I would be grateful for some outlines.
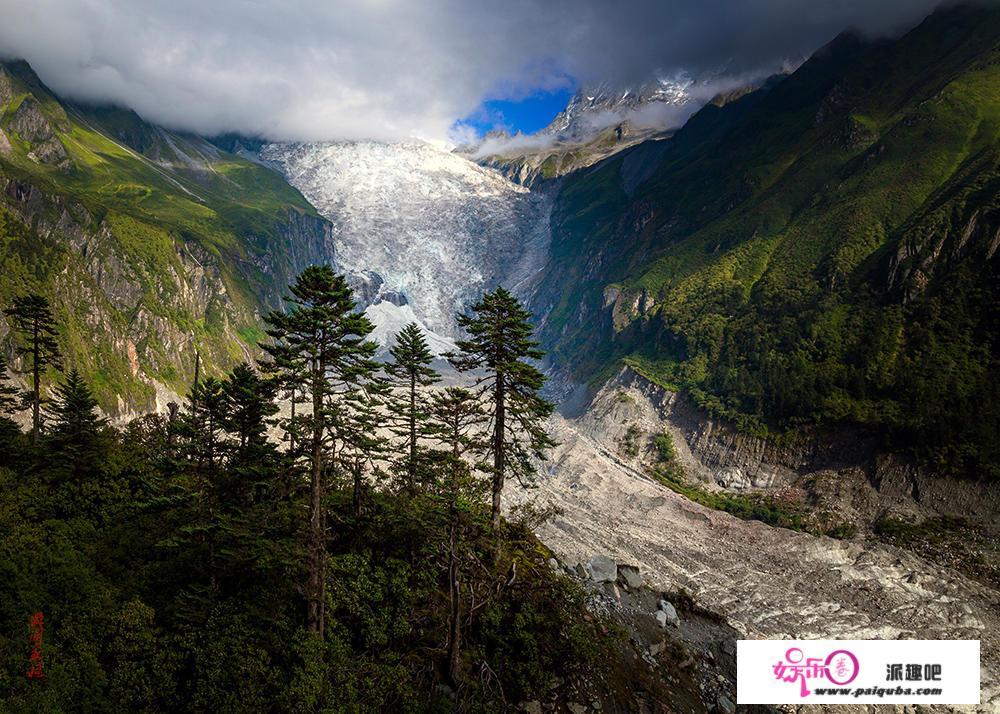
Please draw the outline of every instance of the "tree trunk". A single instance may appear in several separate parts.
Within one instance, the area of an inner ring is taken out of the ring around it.
[[[292,431],[288,433],[289,439],[289,451],[294,453],[295,449],[295,434],[294,436],[296,413],[296,391],[294,383],[291,390],[291,403],[290,422],[293,426]]]
[[[176,424],[178,415],[179,405],[172,401],[167,404],[168,412],[168,430],[167,453],[170,458],[175,458],[176,454]]]
[[[321,508],[320,527],[320,544],[319,575],[319,621],[318,634],[322,641],[325,636],[326,606],[326,549],[325,544],[326,522],[326,510]]]
[[[33,390],[32,413],[32,443],[37,445],[40,433],[40,367],[39,363],[40,349],[39,323],[37,318],[33,319],[32,351],[33,363],[32,368]]]
[[[453,519],[450,528],[450,550],[448,578],[449,582],[449,632],[447,662],[448,677],[453,686],[457,684],[458,678],[459,657],[461,645],[461,625],[460,586],[458,572],[458,561],[456,545],[456,527]],[[453,512],[452,519],[456,518]]]
[[[360,462],[354,464],[352,469],[353,473],[353,510],[355,519],[360,519],[362,508],[362,468]]]
[[[504,380],[502,375],[497,373],[494,387],[495,405],[495,418],[493,439],[494,467],[492,479],[492,501],[491,524],[494,534],[499,538],[501,522],[501,494],[504,486],[505,452],[505,399]]]
[[[416,457],[417,452],[416,431],[416,416],[415,412],[416,394],[416,377],[415,373],[411,373],[410,378],[410,390],[409,429],[410,435],[408,471],[411,491],[415,491],[417,470]]]
[[[323,627],[322,609],[325,573],[325,546],[323,529],[322,496],[323,426],[322,381],[324,376],[321,364],[316,360],[312,370],[312,400],[313,418],[311,462],[309,552],[309,568],[307,588],[307,631],[322,635]]]

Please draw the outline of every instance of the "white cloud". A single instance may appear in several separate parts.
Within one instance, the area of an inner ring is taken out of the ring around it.
[[[563,86],[568,74],[583,83],[596,80],[627,81],[646,78],[654,71],[684,68],[694,72],[726,62],[737,73],[807,53],[850,24],[881,32],[912,24],[934,4],[928,0],[850,0],[804,5],[798,0],[685,0],[612,3],[601,0],[527,0],[515,3],[475,0],[160,0],[0,0],[0,55],[26,58],[57,92],[80,99],[116,102],[130,107],[151,120],[203,133],[238,131],[279,139],[396,138],[415,135],[443,141],[456,120],[473,112],[485,98],[518,97],[535,89]]]

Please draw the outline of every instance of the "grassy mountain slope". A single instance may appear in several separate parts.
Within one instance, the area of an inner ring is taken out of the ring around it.
[[[849,35],[839,37],[786,79],[722,107],[707,106],[671,139],[637,187],[628,181],[649,146],[642,145],[566,179],[553,219],[553,252],[561,267],[542,280],[534,307],[548,312],[544,337],[564,363],[576,360],[578,376],[598,380],[623,359],[664,384],[685,388],[702,406],[757,433],[804,424],[849,423],[884,431],[895,445],[917,446],[941,468],[997,477],[1000,454],[997,369],[1000,142],[1000,9],[969,6],[939,11],[898,41],[870,43]]]
[[[327,256],[328,227],[301,195],[272,170],[223,151],[198,137],[174,133],[148,123],[129,110],[75,106],[52,95],[25,62],[0,64],[0,301],[5,307],[15,295],[34,290],[50,297],[63,327],[62,344],[70,365],[80,368],[94,384],[103,407],[117,413],[153,407],[159,385],[182,391],[192,375],[197,349],[207,370],[222,368],[241,358],[260,336],[257,315],[262,306],[274,304],[296,269]],[[8,332],[0,322],[0,336]]]

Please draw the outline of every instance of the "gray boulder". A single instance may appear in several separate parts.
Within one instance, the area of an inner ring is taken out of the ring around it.
[[[607,582],[613,582],[617,580],[618,574],[617,564],[609,557],[602,555],[594,555],[588,562],[586,568],[589,578],[593,581],[598,583]]]
[[[671,603],[662,599],[658,603],[658,613],[663,613],[665,620],[665,622],[677,627],[679,626],[679,616],[674,607]]]
[[[736,705],[724,695],[720,695],[717,700],[717,706],[719,711],[725,714],[735,714],[736,710]]]
[[[641,587],[642,583],[642,578],[638,566],[628,565],[623,564],[618,566],[618,581],[629,589],[637,589]]]
[[[717,471],[714,475],[716,483],[724,488],[738,490],[742,490],[750,488],[752,484],[751,480],[740,467],[727,467]]]

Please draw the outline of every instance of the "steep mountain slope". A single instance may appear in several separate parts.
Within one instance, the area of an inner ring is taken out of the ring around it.
[[[623,358],[662,384],[684,387],[702,406],[757,433],[804,424],[847,422],[890,434],[894,445],[916,446],[940,468],[996,477],[1000,456],[997,363],[1000,148],[1000,11],[994,5],[942,9],[898,41],[873,43],[842,35],[784,80],[721,106],[707,105],[668,141],[640,145],[565,179],[553,212],[552,263],[561,269],[542,272],[532,306],[546,316],[542,333],[558,364],[583,379],[602,380]]]
[[[61,341],[68,365],[77,367],[92,381],[103,408],[116,414],[152,408],[174,391],[184,391],[193,374],[196,349],[207,371],[225,367],[246,355],[261,335],[258,314],[264,306],[277,304],[284,284],[305,264],[330,258],[329,226],[277,172],[223,151],[200,138],[175,133],[147,123],[130,111],[112,108],[86,108],[63,102],[52,94],[24,62],[0,64],[0,302],[6,307],[15,295],[35,290],[50,298],[62,329]],[[7,324],[0,320],[4,349],[10,349]]]
[[[516,288],[543,263],[548,244],[549,192],[529,190],[463,157],[420,141],[396,143],[352,142],[322,144],[273,144],[263,147],[260,157],[281,166],[287,177],[333,225],[338,267],[348,273],[377,328],[375,336],[384,345],[404,323],[415,319],[431,332],[433,346],[439,353],[450,349],[456,333],[455,316],[485,291],[502,282]]]

